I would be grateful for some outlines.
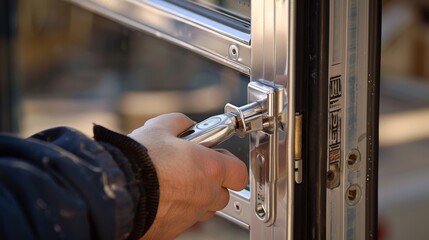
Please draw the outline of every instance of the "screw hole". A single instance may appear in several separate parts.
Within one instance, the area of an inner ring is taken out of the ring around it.
[[[240,213],[241,211],[241,206],[239,202],[234,202],[234,206],[233,204],[234,208],[235,212],[236,210],[236,213]]]
[[[234,45],[230,45],[229,48],[229,53],[228,53],[230,58],[234,60],[237,60],[239,56],[239,50],[237,46],[233,44]]]

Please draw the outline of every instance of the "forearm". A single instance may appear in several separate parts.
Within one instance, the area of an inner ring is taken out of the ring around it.
[[[22,139],[12,136],[0,135],[0,209],[2,211],[0,239],[51,239],[55,238],[76,239],[122,239],[126,237],[138,238],[148,229],[155,215],[158,202],[156,174],[150,162],[144,148],[125,136],[114,133],[99,126],[95,126],[96,142],[72,129],[66,128],[59,128],[47,130],[35,135],[28,139]],[[118,144],[117,139],[123,139]],[[16,231],[18,226],[21,231]],[[147,163],[141,165],[142,161]],[[149,174],[149,178],[144,174]]]

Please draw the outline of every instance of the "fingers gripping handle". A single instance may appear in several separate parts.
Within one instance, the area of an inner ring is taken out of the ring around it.
[[[237,123],[236,116],[231,113],[226,113],[224,114],[216,115],[196,124],[179,135],[180,138],[197,143],[204,146],[208,147],[212,147],[228,139],[235,134],[235,131],[237,127]]]

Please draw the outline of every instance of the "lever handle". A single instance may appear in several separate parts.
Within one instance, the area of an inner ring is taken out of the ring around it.
[[[196,124],[185,131],[179,135],[180,138],[197,143],[204,146],[208,147],[212,147],[228,139],[234,135],[237,127],[237,123],[236,116],[231,113],[226,113],[224,114],[216,115]]]

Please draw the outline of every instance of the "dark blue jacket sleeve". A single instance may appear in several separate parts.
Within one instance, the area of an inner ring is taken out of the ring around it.
[[[94,127],[97,142],[72,129],[63,127],[46,130],[27,139],[23,139],[9,135],[0,135],[0,239],[122,239],[129,238],[136,239],[142,236],[153,222],[152,216],[156,215],[158,188],[155,171],[145,148],[126,136],[115,133],[99,126]]]

